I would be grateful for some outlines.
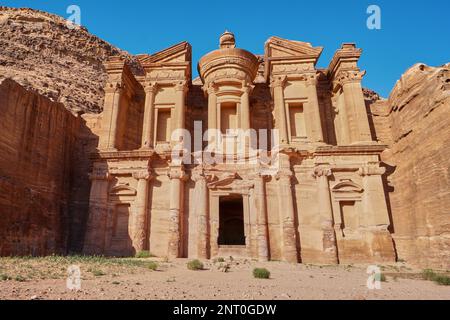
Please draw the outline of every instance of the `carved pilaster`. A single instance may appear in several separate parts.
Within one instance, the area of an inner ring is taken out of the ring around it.
[[[333,211],[331,203],[331,198],[329,184],[329,177],[332,176],[332,172],[330,168],[326,167],[319,167],[314,170],[313,174],[318,180],[318,206],[319,216],[321,216],[323,236],[323,250],[325,255],[326,262],[333,263],[338,263],[336,238],[334,226]]]
[[[187,177],[182,166],[174,166],[169,169],[168,175],[170,179],[170,199],[169,218],[170,222],[169,233],[169,237],[168,258],[176,258],[180,257],[181,237],[180,223],[181,217],[182,199],[183,185],[184,181]]]
[[[147,230],[148,212],[149,203],[148,199],[149,187],[149,182],[153,177],[147,169],[142,171],[138,171],[133,173],[133,178],[138,179],[137,187],[137,191],[135,203],[135,217],[133,223],[134,226],[132,234],[132,244],[136,252],[139,252],[145,250],[147,242],[148,234]]]
[[[291,171],[287,169],[281,169],[275,178],[278,182],[279,190],[278,196],[279,202],[279,211],[281,214],[281,221],[283,233],[282,235],[283,241],[282,249],[283,255],[283,260],[289,262],[294,263],[298,263],[298,256],[295,223],[295,214],[291,181],[293,175]]]
[[[143,124],[142,139],[142,148],[145,149],[152,147],[153,142],[154,114],[154,103],[156,94],[158,90],[158,85],[153,82],[146,82],[144,88],[146,96],[145,99],[145,104]]]
[[[256,199],[257,223],[257,240],[258,256],[258,260],[262,262],[269,260],[268,227],[267,217],[266,194],[266,182],[269,177],[259,172],[255,172],[251,177],[254,182],[254,188]]]

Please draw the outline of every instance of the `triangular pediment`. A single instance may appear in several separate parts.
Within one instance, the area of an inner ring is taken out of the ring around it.
[[[138,58],[140,62],[143,66],[150,64],[163,64],[182,63],[191,62],[191,46],[186,42],[182,42],[163,50],[151,55],[139,55]]]
[[[284,39],[277,37],[271,37],[266,43],[266,56],[270,58],[286,58],[307,56],[308,57],[317,57],[317,58],[321,55],[323,48],[321,47],[313,47],[310,43],[298,41]]]

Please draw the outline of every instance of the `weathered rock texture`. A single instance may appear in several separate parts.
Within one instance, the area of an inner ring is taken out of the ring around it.
[[[43,12],[27,9],[17,9],[0,7],[0,78],[12,78],[26,88],[35,90],[53,101],[60,102],[72,111],[101,112],[103,104],[104,94],[103,88],[106,82],[106,73],[102,64],[109,55],[120,55],[130,61],[130,65],[139,73],[134,59],[127,53],[92,35],[84,28],[70,29],[63,18]]]
[[[388,100],[381,100],[372,105],[373,120],[376,130],[377,138],[391,147],[383,154],[383,159],[389,167],[387,179],[392,215],[394,236],[398,258],[426,267],[435,267],[450,268],[450,103],[450,64],[436,68],[417,63],[406,72],[396,84]]]
[[[70,184],[74,168],[72,160],[76,133],[80,121],[60,104],[52,102],[43,96],[26,90],[15,82],[8,79],[0,82],[0,112],[1,118],[0,151],[0,255],[9,255],[48,254],[65,252],[67,243],[69,210]]]

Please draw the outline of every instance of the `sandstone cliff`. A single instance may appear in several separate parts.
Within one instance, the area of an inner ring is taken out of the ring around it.
[[[0,255],[41,255],[66,252],[69,218],[70,187],[73,167],[72,154],[76,141],[76,136],[80,123],[79,119],[66,110],[62,104],[53,102],[39,94],[28,91],[14,81],[7,79],[0,82],[0,114],[1,118],[0,153]]]
[[[388,100],[381,100],[372,105],[371,109],[373,122],[378,140],[390,146],[382,157],[388,168],[387,187],[391,205],[394,237],[399,259],[425,267],[433,267],[450,268],[450,101],[450,64],[435,68],[421,64],[417,64],[406,72],[396,84]]]
[[[104,94],[103,90],[106,80],[106,73],[102,64],[109,55],[121,55],[129,60],[137,74],[141,72],[135,59],[127,53],[92,35],[84,28],[69,29],[63,18],[43,12],[29,9],[16,9],[4,7],[0,7],[0,78],[12,78],[26,88],[34,90],[54,101],[63,103],[67,108],[75,112],[80,111],[99,113],[102,109]]]

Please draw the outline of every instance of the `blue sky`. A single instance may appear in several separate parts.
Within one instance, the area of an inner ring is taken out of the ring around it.
[[[174,44],[186,40],[193,46],[194,73],[196,73],[196,63],[201,56],[218,47],[218,38],[225,28],[235,33],[238,46],[257,54],[263,54],[264,42],[273,35],[289,39],[310,42],[315,46],[324,46],[324,51],[317,67],[326,67],[335,51],[344,42],[354,42],[365,51],[360,61],[360,67],[368,72],[364,80],[364,86],[371,88],[386,97],[401,74],[417,61],[436,66],[450,61],[450,27],[448,21],[450,6],[450,0],[406,1],[355,0],[289,1],[249,1],[241,0],[177,1],[131,0],[127,1],[47,0],[24,0],[0,1],[0,5],[15,7],[30,7],[67,17],[66,8],[73,3],[81,8],[81,24],[87,27],[90,32],[132,54],[156,52]],[[381,30],[370,30],[366,27],[367,7],[373,3],[381,8]]]

